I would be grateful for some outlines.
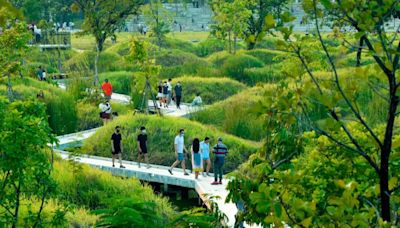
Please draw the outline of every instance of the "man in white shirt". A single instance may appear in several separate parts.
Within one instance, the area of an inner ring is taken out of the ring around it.
[[[184,175],[190,175],[186,172],[185,167],[185,156],[184,152],[188,153],[187,152],[187,149],[185,148],[184,141],[184,129],[180,129],[179,132],[179,134],[175,137],[174,144],[175,154],[177,158],[177,159],[172,165],[168,171],[169,171],[171,175],[173,175],[172,171],[174,167],[176,167],[180,162],[184,173]]]

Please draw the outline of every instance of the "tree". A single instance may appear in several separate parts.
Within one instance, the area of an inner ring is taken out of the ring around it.
[[[8,29],[6,29],[0,37],[0,74],[7,77],[7,95],[9,100],[13,101],[13,95],[11,81],[11,77],[14,75],[18,75],[21,70],[21,65],[23,57],[26,55],[28,48],[27,44],[31,37],[24,23],[18,22],[11,23],[12,27]]]
[[[171,12],[164,8],[163,3],[159,0],[150,0],[148,4],[146,4],[143,8],[143,13],[146,19],[146,23],[150,26],[150,36],[155,37],[157,41],[157,44],[160,51],[162,46],[165,39],[165,35],[169,33],[170,31],[170,26],[172,22],[173,17]]]
[[[16,18],[20,18],[21,20],[22,15],[20,11],[12,5],[9,1],[5,0],[0,0],[0,27],[2,27],[5,25],[6,25],[7,20],[12,20]]]
[[[52,134],[48,123],[44,104],[32,101],[19,101],[11,103],[7,102],[4,98],[0,98],[0,105],[1,109],[0,114],[2,121],[0,125],[0,130],[1,134],[0,141],[0,173],[1,177],[0,182],[0,206],[3,213],[1,217],[0,222],[14,227],[21,226],[20,209],[22,203],[30,205],[32,202],[39,202],[39,208],[37,211],[29,210],[27,216],[24,220],[25,226],[33,227],[42,226],[42,211],[46,201],[54,190],[55,185],[51,177],[51,173],[53,160],[53,154],[48,145],[56,142],[56,138]]]
[[[99,54],[103,51],[105,40],[114,34],[117,29],[124,23],[128,16],[138,14],[139,8],[143,3],[141,0],[128,0],[114,1],[94,0],[96,1],[88,0],[74,0],[73,8],[81,10],[83,13],[85,18],[82,26],[84,33],[93,35],[95,37],[96,47],[95,66],[94,85],[99,86],[98,67]]]
[[[256,4],[250,5],[249,9],[251,12],[247,19],[246,24],[247,22],[247,28],[244,32],[245,41],[246,41],[248,49],[254,49],[257,43],[259,43],[265,36],[271,27],[268,25],[272,22],[270,18],[280,18],[280,16],[287,8],[289,0],[256,0]]]
[[[243,32],[247,29],[247,23],[246,25],[247,18],[251,16],[251,11],[247,9],[256,3],[252,0],[235,0],[231,1],[213,0],[212,3],[212,8],[215,14],[214,19],[217,23],[215,32],[218,37],[224,38],[228,37],[228,49],[229,53],[236,53],[236,48],[237,38],[242,36]],[[232,51],[232,46],[234,47]],[[233,46],[232,44],[233,39]]]
[[[399,84],[397,73],[399,68],[400,42],[396,33],[387,32],[384,25],[390,17],[397,17],[398,1],[370,1],[364,4],[354,1],[326,1],[308,0],[303,2],[303,7],[315,26],[315,34],[307,35],[293,34],[293,27],[277,26],[283,38],[278,44],[290,53],[292,58],[303,70],[307,79],[303,78],[304,74],[295,75],[286,90],[275,97],[276,101],[263,110],[275,112],[274,118],[282,119],[281,113],[292,113],[295,117],[295,123],[306,125],[303,129],[307,131],[300,137],[306,142],[301,145],[306,152],[297,156],[287,156],[286,161],[274,168],[262,152],[250,161],[247,167],[257,169],[235,180],[230,187],[231,190],[241,187],[244,191],[239,195],[231,191],[231,199],[243,199],[246,203],[247,209],[242,218],[255,222],[281,224],[282,220],[289,225],[304,227],[321,224],[327,224],[359,226],[398,226],[399,219],[392,220],[392,216],[398,218],[399,189],[398,174],[400,160],[398,122]],[[338,69],[338,53],[360,49],[363,54],[371,57],[375,62],[371,65],[345,71]],[[373,93],[380,102],[379,109],[384,110],[386,116],[381,122],[375,123],[369,118],[365,110],[366,103],[362,103],[359,93]],[[321,33],[321,26],[333,26],[335,39],[344,45],[338,46],[327,40],[330,36]],[[322,76],[314,70],[317,61],[327,64],[328,73]],[[323,53],[322,59],[313,62],[313,53]],[[293,19],[289,16],[279,18],[285,23]],[[365,46],[359,47],[358,43],[362,36]],[[281,99],[284,94],[290,94],[292,99]],[[347,33],[340,32],[346,30],[355,32]],[[327,23],[321,23],[328,17]],[[320,116],[316,118],[318,111]]]

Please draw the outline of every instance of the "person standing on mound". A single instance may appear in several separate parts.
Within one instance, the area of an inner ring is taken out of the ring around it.
[[[120,131],[120,127],[118,126],[115,127],[115,131],[112,135],[111,138],[112,156],[112,167],[115,167],[114,161],[115,163],[115,157],[117,157],[118,155],[120,166],[120,168],[125,168],[122,164],[122,153],[123,149],[122,144],[122,137]]]
[[[142,155],[143,155],[147,164],[147,168],[150,168],[148,157],[147,142],[147,138],[146,129],[143,125],[140,129],[141,133],[139,134],[137,138],[138,148],[138,166],[140,169],[140,163],[142,159]]]
[[[175,154],[177,159],[172,165],[169,170],[168,170],[171,175],[173,175],[173,171],[172,173],[173,168],[177,166],[180,162],[184,173],[184,175],[190,175],[186,172],[185,167],[185,159],[184,152],[188,153],[187,152],[187,150],[184,145],[184,129],[180,129],[179,132],[179,134],[175,137],[174,144]]]

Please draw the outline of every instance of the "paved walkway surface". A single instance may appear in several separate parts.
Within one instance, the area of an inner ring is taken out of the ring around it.
[[[140,169],[136,162],[127,161],[123,161],[124,169],[120,168],[118,162],[116,164],[116,168],[112,167],[112,163],[110,158],[85,155],[73,158],[78,162],[92,166],[103,170],[112,172],[115,175],[134,177],[147,181],[169,184],[190,188],[194,188],[202,199],[206,202],[209,196],[216,196],[217,198],[212,200],[218,205],[221,212],[223,212],[227,217],[226,224],[230,227],[234,227],[235,220],[235,216],[237,212],[237,206],[233,203],[224,203],[229,191],[226,191],[227,181],[223,181],[223,185],[210,185],[214,181],[213,177],[206,177],[200,176],[198,180],[194,180],[194,173],[187,176],[183,175],[183,171],[180,169],[174,169],[172,176],[168,171],[168,167],[156,165],[152,164],[150,168],[146,168],[144,163]],[[89,137],[96,132],[96,129],[86,131],[57,137],[61,145],[83,140]],[[55,150],[61,154],[62,158],[67,159],[70,157],[67,151]]]
[[[173,101],[172,101],[168,108],[160,108],[162,115],[178,117],[184,117],[190,115],[190,113],[196,112],[197,111],[205,107],[194,107],[189,104],[185,103],[180,104],[180,109],[178,109]],[[129,104],[131,100],[130,96],[123,94],[116,93],[112,93],[111,100],[112,101],[118,103],[125,104]],[[57,80],[58,85],[61,89],[65,90],[66,89],[66,85],[64,81],[62,80]],[[154,104],[152,100],[148,100],[148,105],[152,111],[153,109],[154,111]],[[158,101],[157,100],[157,105],[160,107],[160,105]]]

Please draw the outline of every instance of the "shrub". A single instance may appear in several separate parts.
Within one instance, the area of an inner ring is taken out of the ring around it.
[[[172,77],[176,77],[184,75],[198,75],[202,76],[207,75],[211,75],[209,70],[211,66],[208,62],[200,58],[193,54],[184,52],[177,50],[167,50],[169,51],[164,51],[156,57],[157,64],[161,65],[162,69],[160,73],[160,77],[168,78]]]
[[[99,62],[98,64],[99,72],[111,71],[132,70],[136,69],[134,65],[126,62],[122,57],[115,53],[109,52],[102,52],[99,57]],[[92,51],[86,51],[77,55],[76,55],[65,63],[65,68],[71,71],[79,71],[86,70],[94,71],[94,61],[96,53]]]
[[[125,94],[129,94],[131,91],[133,81],[134,81],[137,74],[133,73],[134,72],[121,71],[118,71],[114,72],[107,72],[101,73],[99,76],[101,84],[107,78],[112,85],[113,87],[113,92]]]
[[[196,95],[198,92],[202,98],[204,104],[209,104],[226,99],[226,98],[235,94],[241,91],[247,87],[244,84],[228,78],[212,78],[190,77],[181,77],[177,78],[174,78],[173,82],[174,84],[179,81],[181,82],[183,90],[183,97],[182,95],[183,102],[191,103]]]
[[[246,80],[244,72],[246,68],[258,68],[263,66],[263,63],[255,57],[243,54],[238,54],[236,55],[232,55],[228,57],[225,61],[222,66],[221,71],[223,74],[242,82],[246,82]]]
[[[264,120],[251,111],[257,103],[262,99],[264,94],[268,91],[274,91],[274,86],[258,86],[247,90],[246,90],[223,101],[216,103],[205,109],[195,113],[190,118],[204,124],[210,124],[217,127],[218,129],[228,133],[242,138],[259,141],[265,137],[263,124]]]
[[[58,161],[54,163],[54,170],[52,174],[58,185],[58,193],[56,197],[60,200],[81,207],[89,208],[91,210],[105,208],[109,208],[113,203],[110,199],[117,197],[118,198],[122,198],[136,196],[143,202],[151,201],[157,204],[155,213],[159,213],[162,212],[167,218],[171,218],[173,211],[169,202],[164,198],[155,195],[150,187],[142,185],[139,180],[132,178],[122,178],[113,176],[111,173],[92,168],[86,165],[82,165],[74,164],[62,161]]]
[[[149,158],[151,163],[170,166],[175,159],[173,148],[173,141],[177,131],[181,128],[186,128],[186,146],[188,146],[194,137],[198,137],[202,139],[206,136],[210,136],[214,144],[217,137],[222,136],[226,145],[230,148],[230,152],[226,160],[225,171],[228,172],[232,171],[248,158],[248,156],[257,150],[258,144],[235,137],[206,126],[184,119],[138,115],[127,115],[121,117],[109,124],[103,127],[92,136],[84,142],[82,149],[84,153],[108,157],[110,157],[110,147],[109,139],[116,125],[123,126],[122,132],[123,136],[124,151],[123,158],[129,160],[136,156],[137,152],[136,138],[140,126],[146,126],[149,136],[148,146],[149,148]]]
[[[284,75],[276,65],[267,65],[261,68],[248,68],[244,70],[244,80],[246,84],[254,86],[258,83],[275,83],[285,78],[285,76]]]
[[[175,49],[180,50],[184,52],[195,54],[196,52],[196,48],[194,44],[193,46],[193,43],[186,41],[174,38],[171,38],[167,37],[163,45],[163,48],[168,49]]]
[[[265,64],[274,64],[280,62],[282,58],[284,58],[285,53],[278,51],[262,49],[252,49],[254,50],[243,51],[239,52],[245,54],[252,56],[256,58]]]
[[[53,130],[55,134],[60,135],[75,132],[77,125],[77,114],[76,110],[75,101],[73,97],[65,92],[61,92],[57,94],[49,94],[45,93],[45,102],[47,106],[48,121]]]
[[[36,95],[42,90],[44,93],[44,98],[43,102],[46,103],[47,108],[46,110],[48,117],[49,124],[55,134],[65,134],[75,132],[77,124],[77,119],[75,105],[75,101],[73,96],[53,85],[46,82],[40,81],[34,79],[28,78],[20,79],[22,78],[14,78],[12,81],[14,95],[15,99],[23,100],[28,99],[36,99]],[[0,88],[0,94],[6,95],[6,86]]]
[[[228,51],[219,51],[221,52],[216,52],[207,57],[208,62],[212,63],[214,66],[218,68],[222,66],[226,59],[232,55],[227,52]]]
[[[213,38],[209,38],[203,41],[202,41],[196,45],[196,55],[203,57],[207,56],[216,52],[219,52],[224,50],[226,43],[226,42],[220,39]]]
[[[78,122],[77,127],[77,131],[81,131],[90,129],[98,127],[102,125],[102,121],[99,117],[99,109],[97,106],[87,103],[83,102],[79,102],[76,107],[77,111],[77,116]]]

